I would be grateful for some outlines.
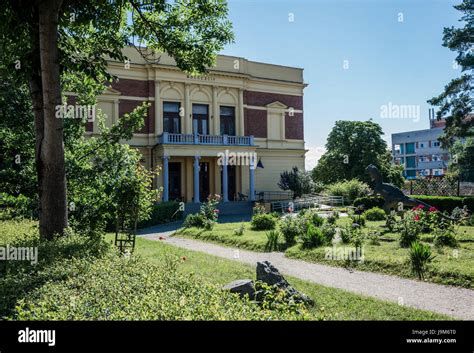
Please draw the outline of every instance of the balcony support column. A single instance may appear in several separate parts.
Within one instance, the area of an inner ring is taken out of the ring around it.
[[[168,201],[169,199],[169,171],[168,164],[169,156],[166,156],[166,155],[162,157],[163,163],[163,201]]]
[[[227,154],[225,154],[222,160],[223,161],[222,166],[222,182],[223,198],[223,202],[228,202],[228,158]]]
[[[239,136],[243,136],[245,135],[244,124],[244,101],[243,94],[244,90],[243,89],[239,89],[238,106],[239,111],[238,118],[237,120],[236,118],[236,135]]]
[[[199,168],[200,170],[199,161],[200,157],[196,155],[195,157],[194,155],[194,163],[193,167],[194,179],[194,202],[196,203],[200,203],[200,198],[199,193],[200,195],[199,184]]]
[[[256,165],[255,164],[255,160],[252,158],[250,158],[249,173],[249,200],[251,201],[255,201],[255,169]]]
[[[191,134],[193,129],[192,124],[193,126],[192,119],[192,111],[190,103],[190,85],[186,83],[185,82],[185,87],[184,108],[184,115],[183,120],[184,118],[183,124],[184,122],[184,133],[187,134]]]

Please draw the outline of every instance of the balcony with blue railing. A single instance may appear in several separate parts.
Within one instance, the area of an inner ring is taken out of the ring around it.
[[[181,134],[164,132],[163,134],[158,136],[157,144],[166,144],[189,145],[212,145],[235,146],[254,146],[254,136],[241,136],[219,135],[212,135],[190,134]]]

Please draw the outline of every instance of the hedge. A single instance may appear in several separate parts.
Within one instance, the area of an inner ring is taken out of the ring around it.
[[[178,220],[182,218],[182,211],[178,211],[179,207],[179,202],[173,201],[163,202],[156,203],[153,207],[153,209],[149,220],[143,221],[138,224],[138,228],[143,228],[173,221]]]
[[[439,196],[414,195],[408,195],[409,197],[414,198],[435,207],[443,212],[445,211],[450,212],[457,207],[461,208],[465,206],[471,211],[474,211],[474,197]],[[366,197],[358,198],[354,201],[353,205],[355,206],[364,205],[366,210],[371,208],[378,207],[382,208],[384,201],[382,197],[378,196]]]

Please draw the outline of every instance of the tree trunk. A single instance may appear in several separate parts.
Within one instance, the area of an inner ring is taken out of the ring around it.
[[[44,0],[39,2],[39,41],[43,111],[43,125],[40,121],[36,122],[37,135],[37,159],[38,178],[40,193],[40,234],[42,238],[50,239],[55,234],[62,234],[67,224],[67,210],[65,166],[63,136],[63,120],[56,118],[56,107],[61,105],[60,70],[59,61],[58,38],[58,21],[62,0]],[[39,119],[40,113],[34,115]],[[40,130],[42,126],[42,137]]]

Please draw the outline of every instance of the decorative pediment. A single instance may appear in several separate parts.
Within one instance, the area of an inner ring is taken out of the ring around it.
[[[284,104],[278,101],[274,101],[274,102],[267,104],[266,107],[272,109],[287,109],[288,107]]]

